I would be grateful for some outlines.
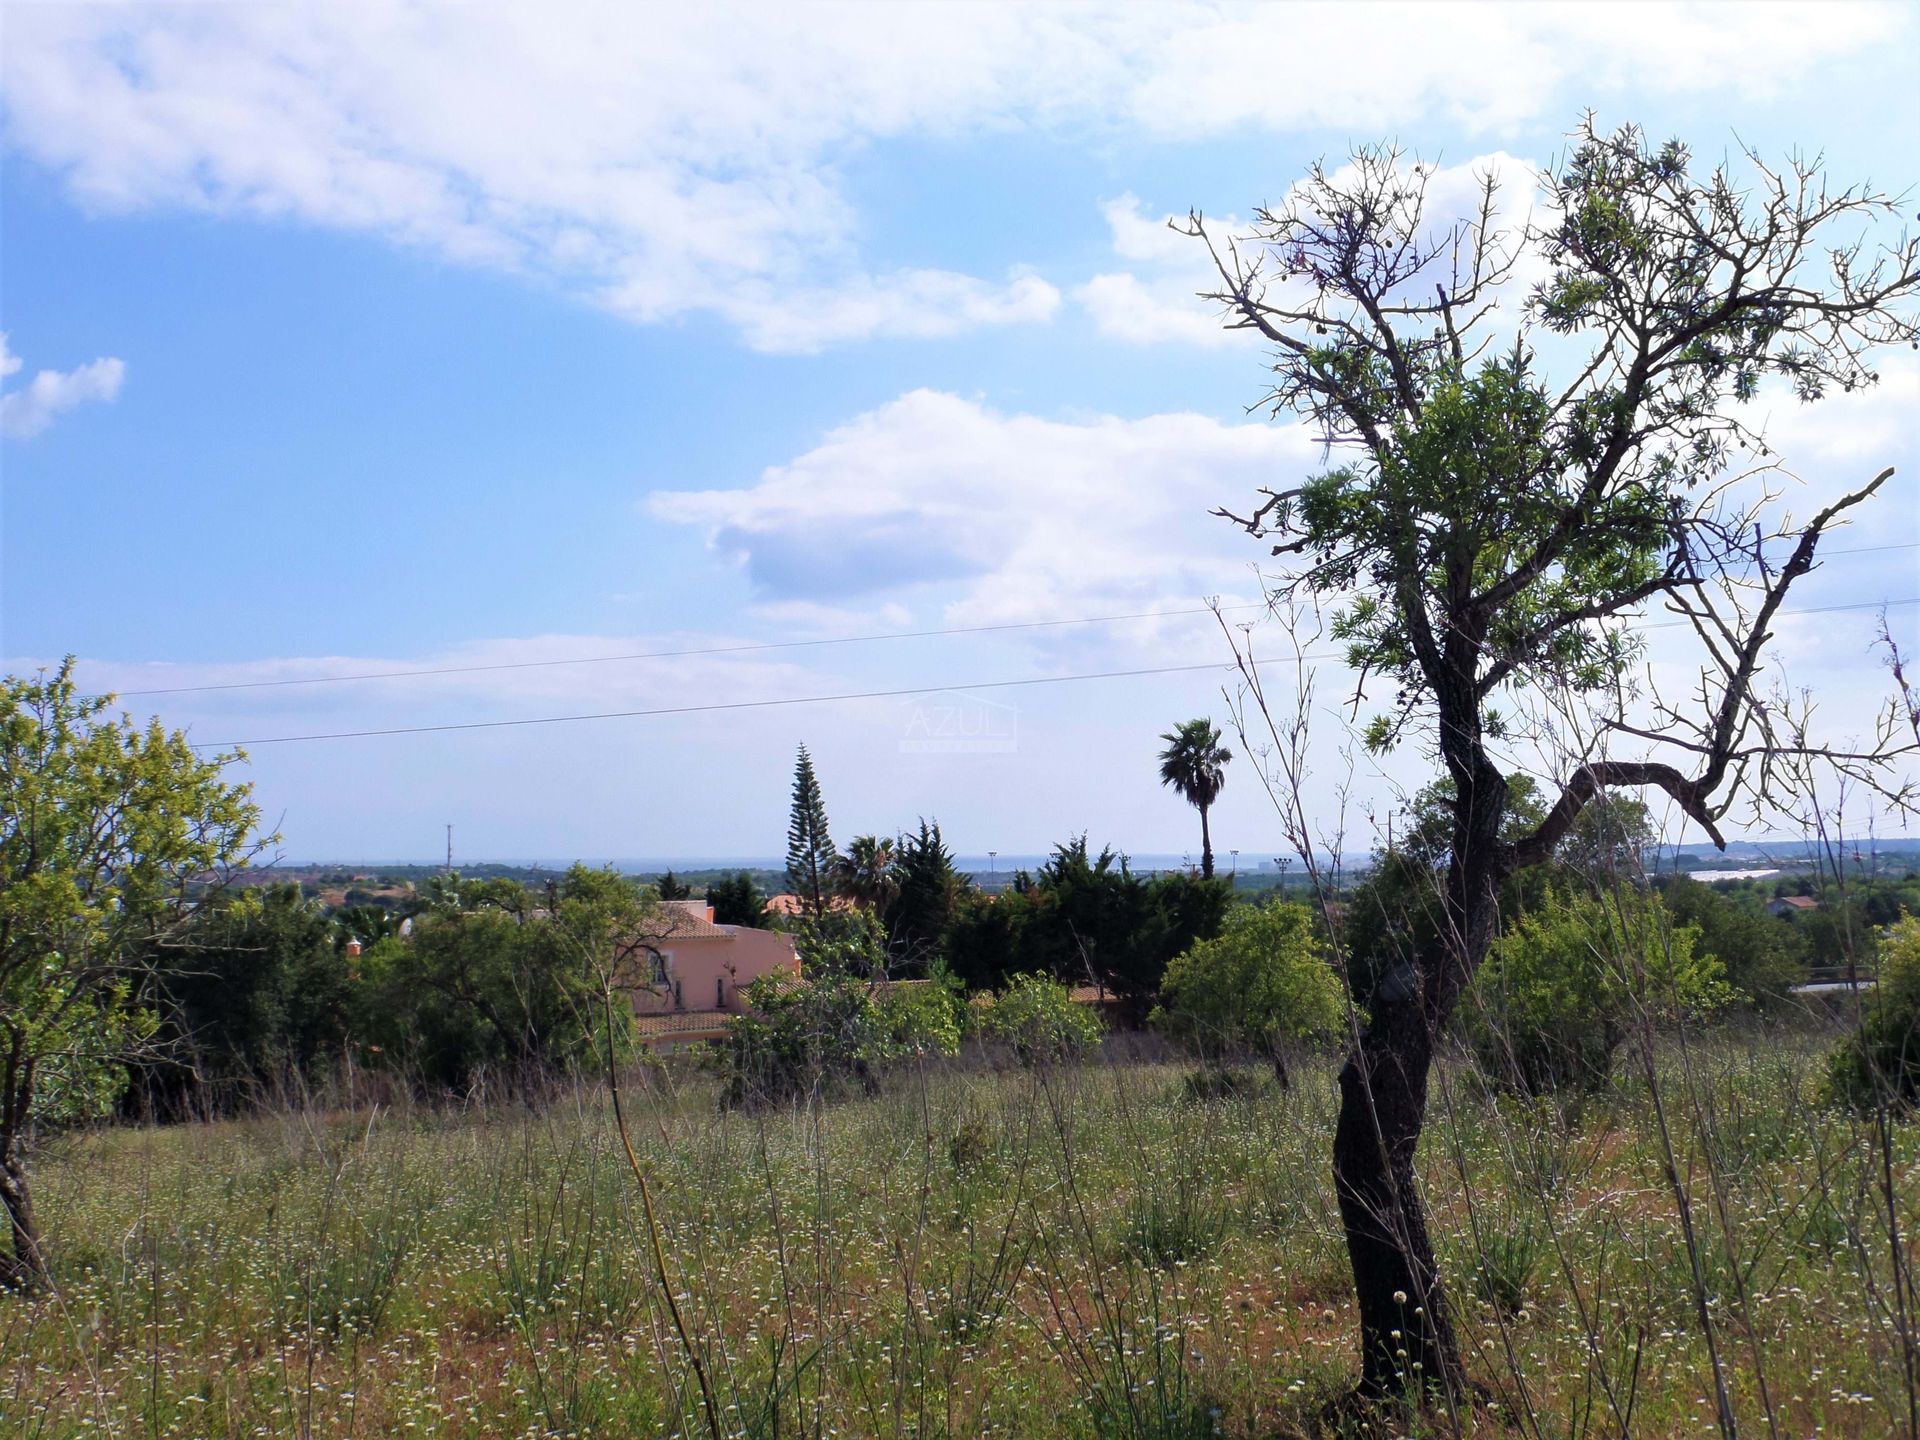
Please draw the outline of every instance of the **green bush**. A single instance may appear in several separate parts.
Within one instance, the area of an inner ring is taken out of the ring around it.
[[[722,1053],[723,1105],[784,1103],[812,1093],[833,1094],[852,1087],[873,1094],[888,1064],[915,1057],[956,1055],[960,1046],[962,1002],[953,981],[941,974],[928,981],[886,985],[843,971],[827,970],[799,983],[785,976],[765,976],[747,987],[748,1012],[733,1024]]]
[[[1606,1084],[1614,1055],[1638,1015],[1665,1022],[1718,1009],[1733,998],[1718,959],[1696,952],[1697,931],[1673,924],[1657,894],[1627,889],[1606,896],[1570,895],[1550,888],[1537,909],[1517,920],[1498,938],[1480,972],[1465,1017],[1481,1062],[1502,1082],[1531,1095]]]
[[[1879,944],[1879,968],[1877,988],[1864,1007],[1859,1030],[1829,1058],[1829,1076],[1834,1095],[1846,1103],[1862,1107],[1889,1103],[1907,1110],[1920,1105],[1920,919],[1906,915],[1886,931]]]
[[[1315,934],[1311,912],[1301,904],[1275,902],[1260,906],[1242,905],[1229,913],[1223,934],[1200,942],[1175,957],[1164,975],[1161,1004],[1153,1013],[1153,1022],[1211,1062],[1240,1047],[1252,1047],[1270,1061],[1281,1084],[1286,1084],[1285,1047],[1337,1034],[1345,1014],[1341,986]]]
[[[1088,1007],[1075,1003],[1068,988],[1040,974],[1015,975],[995,997],[977,1023],[983,1038],[1008,1048],[1023,1065],[1035,1065],[1063,1061],[1085,1054],[1099,1045],[1101,1023]]]
[[[956,980],[938,968],[928,980],[893,984],[881,989],[875,1002],[876,1018],[890,1059],[917,1056],[953,1056],[959,1052],[966,1003]]]
[[[634,964],[637,938],[655,923],[651,898],[616,872],[575,865],[557,885],[550,908],[537,911],[516,881],[451,881],[435,908],[417,917],[411,938],[385,937],[361,956],[352,1039],[367,1047],[366,1054],[436,1087],[465,1091],[487,1073],[530,1087],[572,1070],[596,1070],[633,1052],[635,1027],[630,1003],[604,1004],[604,991],[622,967]]]
[[[828,974],[800,982],[773,974],[756,980],[745,990],[749,1011],[732,1025],[722,1054],[723,1106],[786,1103],[813,1093],[832,1093],[853,1084],[870,1093],[878,1088],[877,1064],[888,1048],[868,984],[847,974]]]

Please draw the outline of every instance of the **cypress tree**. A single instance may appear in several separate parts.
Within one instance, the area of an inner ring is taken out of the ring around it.
[[[787,880],[790,888],[814,915],[824,912],[837,853],[829,833],[828,822],[820,787],[805,744],[799,748],[795,771],[788,836]]]

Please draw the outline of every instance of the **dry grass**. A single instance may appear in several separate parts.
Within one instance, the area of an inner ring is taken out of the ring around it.
[[[733,1434],[774,1436],[1249,1436],[1305,1433],[1352,1378],[1353,1326],[1326,1162],[1333,1116],[1330,1066],[1304,1068],[1294,1087],[1196,1100],[1174,1064],[1130,1061],[1033,1074],[956,1067],[899,1075],[884,1096],[766,1114],[720,1114],[702,1077],[637,1096],[637,1146],[656,1183],[675,1286]],[[708,1431],[652,1276],[635,1190],[598,1091],[542,1110],[360,1111],[67,1137],[45,1148],[39,1177],[60,1297],[0,1300],[0,1434],[29,1436],[640,1436]],[[1447,1072],[1424,1158],[1434,1219],[1477,1377],[1504,1410],[1459,1421],[1474,1433],[1564,1437],[1716,1434],[1714,1390],[1693,1278],[1643,1076],[1570,1106],[1491,1099],[1464,1073]],[[1908,1392],[1886,1212],[1889,1173],[1902,1245],[1920,1223],[1920,1144],[1911,1125],[1894,1129],[1888,1173],[1874,1126],[1818,1102],[1818,1038],[1721,1034],[1681,1052],[1665,1040],[1656,1069],[1694,1222],[1718,1350],[1743,1432],[1879,1438],[1906,1432]],[[1446,1433],[1440,1413],[1379,1422],[1394,1433]]]

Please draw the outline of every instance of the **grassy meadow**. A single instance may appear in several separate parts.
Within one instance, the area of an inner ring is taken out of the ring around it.
[[[1290,1093],[1254,1069],[1212,1084],[1167,1057],[1111,1055],[1093,1064],[1032,1072],[961,1063],[896,1073],[883,1094],[759,1113],[718,1111],[713,1082],[692,1067],[631,1082],[631,1138],[654,1187],[662,1254],[722,1432],[736,1436],[1178,1437],[1312,1434],[1357,1371],[1348,1278],[1327,1166],[1335,1098],[1330,1061],[1299,1065]],[[59,1295],[0,1299],[0,1433],[9,1436],[648,1436],[713,1430],[660,1285],[640,1196],[602,1087],[584,1085],[537,1110],[506,1104],[439,1110],[358,1103],[231,1122],[71,1134],[43,1147],[38,1192]],[[1912,1236],[1920,1226],[1920,1129],[1850,1116],[1820,1101],[1826,1034],[1717,1032],[1625,1054],[1612,1090],[1552,1104],[1489,1096],[1459,1060],[1438,1073],[1423,1165],[1433,1222],[1484,1407],[1375,1420],[1373,1433],[1639,1437],[1717,1434],[1720,1386],[1743,1434],[1880,1438],[1909,1426]]]

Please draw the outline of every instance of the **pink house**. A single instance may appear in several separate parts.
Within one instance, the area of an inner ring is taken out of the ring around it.
[[[738,1013],[745,1009],[744,991],[754,980],[780,972],[798,978],[800,966],[791,937],[773,931],[714,923],[712,909],[702,900],[662,901],[660,923],[646,945],[651,972],[634,992],[635,1011],[641,1017],[720,1012]]]

